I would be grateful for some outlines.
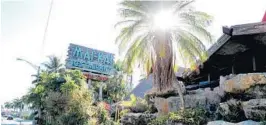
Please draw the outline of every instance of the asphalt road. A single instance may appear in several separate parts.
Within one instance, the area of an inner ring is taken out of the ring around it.
[[[1,125],[32,125],[32,121],[25,121],[19,122],[19,119],[14,118],[16,119],[13,120],[8,120],[4,117],[2,117],[1,120]]]

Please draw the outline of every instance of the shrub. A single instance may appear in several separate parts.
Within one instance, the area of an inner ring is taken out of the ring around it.
[[[206,123],[207,121],[207,111],[201,108],[191,108],[191,109],[179,110],[178,112],[174,113],[169,113],[169,118],[171,121],[185,123],[183,124],[196,125],[201,125]]]
[[[146,101],[142,99],[138,98],[136,104],[134,105],[130,108],[132,112],[137,113],[142,113],[148,110],[148,105]]]
[[[126,108],[130,109],[131,112],[138,113],[142,113],[148,110],[149,108],[148,103],[146,102],[147,101],[141,98],[139,98],[135,97],[132,93],[132,95],[130,95],[130,101],[123,101],[121,102],[121,106],[125,107]]]
[[[150,123],[147,124],[149,125],[165,125],[168,119],[169,119],[168,115],[164,116],[162,116],[158,117],[150,122]]]
[[[171,112],[167,115],[159,117],[154,120],[153,120],[148,124],[151,125],[163,125],[171,123],[181,123],[189,125],[199,125],[206,124],[207,122],[207,111],[201,108],[191,108],[187,109],[181,110],[177,112]]]

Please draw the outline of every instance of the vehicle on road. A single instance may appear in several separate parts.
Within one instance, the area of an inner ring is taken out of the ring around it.
[[[15,119],[11,116],[8,116],[7,119],[8,120],[12,120]]]

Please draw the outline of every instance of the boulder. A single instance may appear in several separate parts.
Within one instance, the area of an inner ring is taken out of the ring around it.
[[[151,121],[156,118],[157,115],[156,114],[152,114],[136,113],[129,113],[125,115],[121,118],[121,125],[146,125]]]
[[[242,103],[243,109],[245,113],[245,115],[248,119],[257,120],[266,120],[266,99],[252,99],[248,101]]]
[[[145,93],[145,96],[149,97],[148,98],[156,96],[163,97],[169,97],[174,95],[178,95],[178,88],[180,88],[180,90],[183,94],[187,91],[186,90],[184,83],[180,81],[174,81],[174,83],[172,87],[165,89],[164,89],[160,91],[158,88],[159,87],[154,86],[149,90]]]
[[[231,122],[238,122],[246,120],[245,114],[242,108],[241,101],[237,101],[237,100],[232,99],[228,101],[223,103],[220,103],[218,108],[216,112],[216,119],[219,119]]]
[[[164,98],[159,97],[155,97],[155,106],[157,109],[159,114],[162,115],[168,114],[170,112],[174,112],[179,110],[181,106],[180,99],[180,97],[170,97],[166,99]],[[202,96],[190,95],[185,95],[184,97],[185,103],[185,107],[189,107],[204,106],[206,103],[206,97]]]
[[[243,93],[246,98],[253,99],[259,99],[266,98],[266,84],[264,85],[259,85],[253,86]]]
[[[238,93],[248,89],[252,86],[259,85],[266,85],[266,73],[249,73],[247,74],[239,74],[234,76],[220,77],[220,87],[224,89],[225,92]]]
[[[216,108],[209,108],[214,105],[218,105],[221,101],[221,98],[219,94],[217,92],[219,91],[212,91],[209,89],[204,89],[206,90],[200,89],[197,90],[189,91],[187,95],[184,95],[185,105],[186,108],[190,108],[199,107],[205,108],[209,110],[211,109],[216,110]],[[154,104],[157,109],[159,114],[166,114],[170,112],[174,112],[179,110],[181,105],[179,96],[178,96],[167,97],[169,98],[155,97],[154,100]]]
[[[256,122],[251,120],[248,120],[237,123],[232,123],[220,120],[218,121],[214,121],[208,122],[208,124],[206,125],[261,125],[261,123],[260,122]]]

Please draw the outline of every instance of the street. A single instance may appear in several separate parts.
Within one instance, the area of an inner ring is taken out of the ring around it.
[[[2,117],[1,120],[1,125],[32,125],[32,121],[26,120],[25,120],[20,123],[19,121],[20,120],[16,118],[13,120],[7,120],[6,117]]]

